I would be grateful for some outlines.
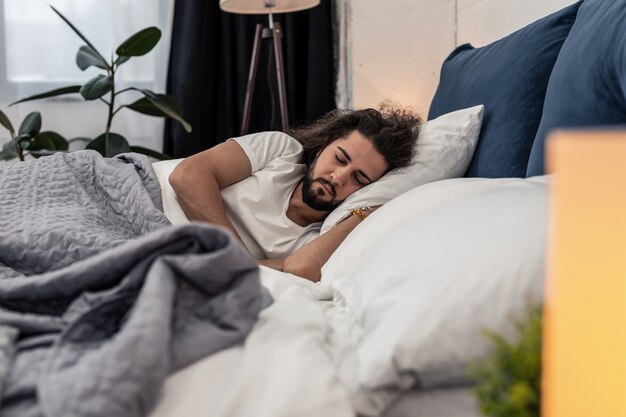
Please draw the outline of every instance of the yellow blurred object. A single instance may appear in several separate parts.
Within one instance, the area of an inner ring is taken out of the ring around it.
[[[548,236],[548,266],[544,321],[542,417],[626,417],[626,131],[559,131],[553,134],[548,143],[548,166],[550,172],[556,172],[550,196],[550,228]]]

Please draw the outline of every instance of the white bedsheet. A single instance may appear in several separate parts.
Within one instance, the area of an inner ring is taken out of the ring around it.
[[[160,402],[150,417],[209,417],[317,416],[333,417],[354,416],[347,392],[338,380],[327,342],[327,326],[323,311],[323,302],[319,302],[310,290],[316,285],[298,277],[261,267],[261,279],[264,286],[270,290],[275,302],[261,313],[258,321],[243,346],[234,347],[204,359],[170,376],[165,384]]]

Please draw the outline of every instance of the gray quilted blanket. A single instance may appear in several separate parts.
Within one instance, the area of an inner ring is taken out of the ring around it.
[[[149,160],[140,154],[127,154],[107,160],[91,150],[70,153],[59,153],[52,156],[0,168],[0,278],[5,277],[36,274],[63,267],[117,245],[121,242],[139,237],[170,224],[161,210],[162,205],[159,185]]]
[[[52,156],[0,168],[0,416],[146,416],[158,399],[160,386],[169,373],[215,351],[242,341],[268,299],[261,289],[256,263],[226,232],[210,225],[170,226],[160,209],[160,189],[148,159],[139,155],[129,154],[106,160],[93,152],[86,151]]]

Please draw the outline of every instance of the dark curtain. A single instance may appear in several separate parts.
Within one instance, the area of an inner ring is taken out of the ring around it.
[[[220,11],[218,0],[177,0],[175,7],[167,85],[167,93],[177,98],[181,103],[183,116],[193,127],[192,133],[186,133],[179,123],[168,119],[165,126],[164,152],[176,158],[185,157],[213,146],[231,137],[239,136],[256,23],[268,26],[268,15],[239,15]],[[335,107],[334,95],[335,77],[333,53],[333,5],[331,0],[322,0],[318,7],[300,12],[274,15],[274,20],[280,23],[283,33],[283,49],[289,121],[291,127],[313,121]],[[273,54],[270,40],[263,42],[256,81],[249,133],[267,130],[280,130],[280,112],[273,60],[269,59]]]

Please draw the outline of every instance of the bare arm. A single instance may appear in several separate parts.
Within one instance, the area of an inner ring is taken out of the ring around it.
[[[363,220],[358,215],[353,215],[336,225],[330,230],[316,239],[303,246],[287,257],[282,264],[282,271],[297,275],[315,282],[319,281],[321,277],[321,268],[352,230]],[[365,217],[371,213],[364,212]],[[273,267],[273,265],[265,265]]]
[[[274,258],[272,259],[263,259],[257,260],[258,265],[262,265],[268,267],[281,271],[283,271],[283,269],[284,259],[280,258]]]
[[[207,150],[187,158],[180,163],[169,176],[169,182],[176,193],[180,204],[189,219],[211,223],[225,227],[240,239],[236,231],[226,215],[220,190],[251,175],[251,167],[249,159],[239,144],[234,141],[227,141]]]

